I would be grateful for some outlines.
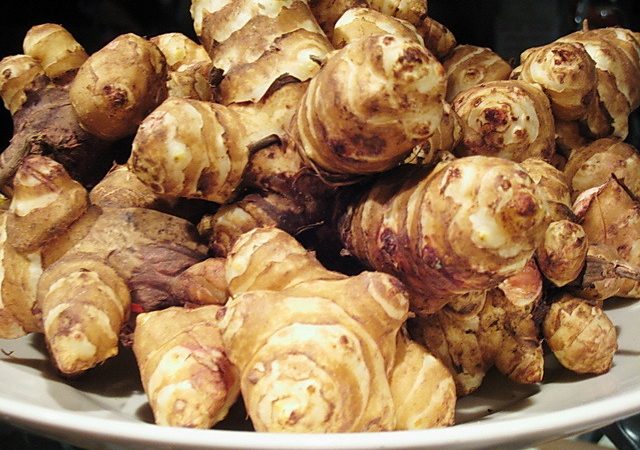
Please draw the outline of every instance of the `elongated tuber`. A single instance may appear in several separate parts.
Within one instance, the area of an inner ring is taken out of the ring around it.
[[[237,370],[230,362],[225,353],[216,316],[219,310],[216,305],[191,309],[175,307],[141,314],[137,317],[133,348],[138,363],[141,379],[157,424],[207,429],[223,419],[237,398],[239,391],[239,375]]]
[[[250,416],[257,430],[308,431],[345,431],[393,429],[395,420],[394,411],[387,375],[393,368],[397,334],[407,315],[408,301],[398,282],[392,277],[378,273],[364,273],[354,278],[327,271],[291,237],[276,229],[262,229],[245,234],[238,241],[227,261],[227,279],[232,297],[227,304],[225,315],[222,321],[223,337],[230,359],[241,369],[241,389]]]
[[[341,238],[348,251],[370,266],[397,276],[415,293],[412,309],[419,314],[433,313],[445,304],[450,296],[490,289],[525,266],[542,238],[546,213],[541,200],[535,195],[535,185],[522,167],[515,163],[499,158],[477,156],[456,160],[442,165],[429,175],[427,170],[418,166],[405,168],[381,178],[357,204],[351,206],[340,222]]]
[[[249,158],[247,133],[240,115],[223,106],[208,102],[171,97],[146,118],[140,127],[134,140],[131,157],[128,164],[133,173],[156,193],[166,195],[201,198],[219,202],[229,201],[239,184]]]
[[[105,261],[90,254],[78,253],[72,256],[64,257],[44,271],[38,285],[38,307],[41,312],[45,337],[53,362],[59,371],[69,376],[76,375],[117,354],[120,328],[129,316],[130,297],[128,288],[124,281]]]
[[[14,316],[25,334],[31,332],[42,332],[42,327],[37,313],[36,297],[38,281],[44,269],[66,252],[72,244],[62,237],[79,234],[77,224],[82,216],[87,215],[87,192],[80,184],[72,180],[61,165],[46,157],[32,155],[27,158],[19,168],[14,180],[14,196],[9,207],[3,218],[3,234],[6,240],[2,245],[3,256],[2,261],[4,274],[0,294],[4,308]],[[6,335],[7,331],[3,329],[0,333]]]
[[[403,334],[398,334],[398,341],[396,362],[389,379],[391,390],[396,412],[396,429],[425,429],[452,425],[454,421],[456,399],[455,384],[450,372],[438,359],[427,351],[424,347],[408,338]]]

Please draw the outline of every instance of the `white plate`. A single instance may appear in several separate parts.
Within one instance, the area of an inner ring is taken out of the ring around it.
[[[609,373],[596,377],[578,376],[560,368],[552,357],[548,357],[544,382],[539,386],[521,386],[510,383],[497,373],[490,373],[480,391],[458,402],[457,426],[443,429],[403,432],[309,435],[270,434],[231,430],[231,428],[248,430],[251,426],[242,420],[243,412],[237,407],[231,417],[214,430],[193,430],[154,426],[151,422],[151,414],[137,378],[137,371],[132,355],[128,351],[77,381],[64,382],[51,370],[41,338],[32,336],[13,341],[0,340],[0,419],[88,449],[208,449],[277,449],[305,448],[358,449],[442,449],[518,448],[598,428],[622,418],[640,412],[640,302],[617,301],[609,304],[607,309],[619,332],[619,350]]]

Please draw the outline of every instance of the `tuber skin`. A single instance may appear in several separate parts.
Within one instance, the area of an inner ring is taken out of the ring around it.
[[[228,288],[225,277],[225,267],[226,259],[222,258],[208,258],[189,267],[177,276],[171,287],[173,295],[178,299],[181,304],[206,305],[224,305],[228,298]]]
[[[578,296],[600,301],[614,296],[632,298],[640,296],[638,270],[640,263],[637,248],[639,228],[637,200],[617,178],[613,177],[603,185],[586,191],[575,201],[574,210],[577,215],[590,243],[589,254],[595,260],[592,268],[587,263],[587,270],[576,291]]]
[[[607,182],[612,174],[624,182],[625,186],[635,195],[640,195],[640,178],[638,174],[640,167],[640,157],[637,150],[632,146],[616,138],[603,138],[583,146],[573,149],[565,167],[564,172],[571,188],[571,194],[573,201],[583,192]]]
[[[92,205],[104,208],[135,207],[153,209],[164,211],[169,210],[175,202],[175,199],[160,195],[154,192],[137,178],[125,165],[114,165],[112,168],[98,184],[92,188],[89,194],[89,198]]]
[[[480,84],[491,81],[504,80],[508,79],[512,70],[510,65],[498,55],[489,48],[466,45],[458,45],[451,50],[443,61],[443,65],[447,79],[447,86],[446,101],[451,102],[460,93]]]
[[[212,66],[211,60],[204,48],[181,33],[166,33],[152,38],[149,40],[157,46],[164,56],[167,63],[168,76],[167,83],[168,97],[175,97],[190,98],[198,100],[213,101],[214,93],[209,81],[209,76]]]
[[[48,78],[59,84],[64,84],[70,76],[72,77],[80,66],[85,62],[88,56],[84,49],[66,29],[59,25],[49,23],[31,27],[26,34],[23,43],[24,53],[38,61]]]
[[[438,61],[420,45],[410,41],[386,35],[357,40],[335,53],[311,82],[294,120],[292,135],[306,162],[326,180],[342,180],[347,176],[365,175],[387,170],[400,163],[416,145],[423,143],[433,134],[443,115],[443,102],[445,87],[444,71]]]
[[[164,102],[143,121],[135,136],[128,165],[131,171],[145,184],[158,194],[178,197],[199,198],[222,203],[231,199],[239,185],[249,158],[248,145],[248,133],[243,124],[242,116],[226,107],[208,102],[179,98],[170,98]]]
[[[16,314],[11,305],[7,300],[7,295],[11,295],[8,286],[11,281],[6,279],[7,271],[7,267],[16,266],[15,262],[12,264],[7,256],[7,250],[11,251],[11,246],[7,244],[6,224],[7,218],[7,213],[3,211],[0,217],[0,317],[0,338],[5,339],[13,339],[21,337],[27,334],[24,323]],[[22,291],[18,293],[22,299],[29,299],[25,302],[28,304],[35,301],[35,290],[34,286],[28,284],[22,287]]]
[[[47,269],[42,275],[38,284],[37,302],[42,318],[42,325],[48,349],[55,367],[66,376],[78,375],[117,354],[120,328],[128,317],[131,299],[128,288],[123,279],[102,259],[90,254],[77,253],[62,258]]]
[[[133,134],[142,120],[166,98],[167,90],[165,81],[167,77],[167,68],[165,58],[156,45],[132,33],[128,33],[117,37],[97,52],[90,56],[80,68],[70,87],[69,94],[71,102],[80,122],[84,128],[94,135],[106,141],[114,141]]]
[[[583,271],[588,253],[589,243],[585,232],[581,225],[568,220],[559,220],[551,223],[545,232],[543,243],[538,248],[536,252],[536,260],[544,276],[556,286],[560,287],[565,286],[578,278]]]
[[[208,429],[224,418],[239,395],[239,373],[226,356],[216,315],[220,310],[218,306],[211,305],[192,309],[176,307],[145,313],[138,315],[134,337],[133,350],[137,360],[141,379],[157,424],[161,425]]]
[[[428,10],[428,1],[416,0],[369,0],[369,4],[371,8],[390,16],[407,21],[415,26],[423,19],[427,16]]]
[[[412,324],[412,331],[418,342],[423,343],[427,350],[438,358],[452,374],[458,396],[466,396],[479,388],[487,371],[493,363],[493,359],[485,353],[484,344],[480,335],[482,322],[479,315],[485,304],[487,295],[485,291],[476,291],[450,299],[448,304],[432,315],[417,318]]]
[[[563,173],[548,163],[538,158],[530,158],[520,163],[536,184],[536,191],[538,195],[545,203],[547,227],[542,241],[536,250],[535,256],[538,267],[547,280],[559,287],[567,285],[579,278],[584,268],[588,251],[589,243],[584,230],[573,213],[571,207],[571,191]]]
[[[347,9],[336,23],[331,38],[332,43],[335,48],[339,49],[351,42],[371,36],[382,35],[391,35],[419,43],[424,44],[422,37],[418,34],[414,26],[409,23],[365,7]]]
[[[403,333],[399,333],[398,338],[396,362],[389,379],[391,391],[396,411],[396,430],[415,430],[449,426],[454,424],[455,418],[456,391],[454,379],[444,364],[422,346],[409,338]]]
[[[88,207],[89,201],[86,189],[79,183],[71,179],[62,166],[49,158],[43,156],[31,155],[24,160],[14,179],[14,195],[9,209],[11,213],[7,220],[7,234],[12,246],[18,251],[24,253],[32,252],[56,236],[63,233],[69,226],[83,215]]]
[[[366,273],[351,277],[324,269],[317,260],[283,231],[271,228],[254,230],[240,237],[227,259],[226,276],[231,296],[221,322],[223,340],[231,360],[241,371],[241,389],[248,412],[256,430],[304,431],[311,432],[383,430],[393,429],[395,424],[394,406],[387,378],[394,366],[397,334],[408,315],[408,300],[400,283],[388,274]],[[278,395],[285,388],[288,396]]]
[[[439,61],[444,61],[456,46],[457,42],[455,37],[449,29],[439,22],[430,17],[424,17],[418,24],[414,24],[416,27],[418,32],[422,37],[426,47]]]
[[[301,0],[287,2],[268,0],[259,3],[242,1],[229,3],[207,0],[194,0],[191,4],[191,14],[194,20],[194,28],[203,46],[210,55],[216,80],[217,101],[225,105],[245,102],[258,103],[287,83],[305,82],[317,74],[320,68],[320,63],[333,48],[314,18],[306,2]],[[229,17],[242,17],[242,20],[229,20]]]
[[[38,281],[44,269],[66,252],[71,244],[61,237],[78,233],[77,222],[87,212],[88,202],[86,189],[72,179],[60,164],[44,156],[30,155],[19,168],[14,180],[14,195],[8,210],[3,216],[3,242],[2,254],[3,276],[0,297],[3,306],[16,320],[22,330],[21,335],[33,332],[42,332],[42,327],[36,313],[36,295]],[[17,337],[15,329],[11,331],[4,327],[0,331],[0,335],[7,337]]]
[[[492,288],[524,267],[541,241],[544,230],[546,210],[542,201],[535,193],[535,185],[524,169],[516,163],[499,158],[476,156],[456,160],[440,165],[432,173],[420,166],[404,167],[379,179],[360,201],[349,206],[338,224],[341,239],[347,251],[371,267],[393,274],[403,281],[412,293],[412,310],[418,314],[430,314],[438,310],[453,296]]]
[[[462,142],[455,150],[456,156],[482,155],[503,157],[520,163],[529,157],[537,157],[549,161],[555,153],[555,131],[553,117],[548,99],[540,89],[530,84],[514,80],[499,80],[481,84],[462,92],[455,97],[452,103],[454,110],[462,120]]]
[[[335,47],[340,48],[349,41],[345,41],[338,35],[344,31],[338,31],[342,24],[344,24],[345,16],[352,14],[357,10],[367,10],[379,12],[371,9],[368,0],[349,0],[333,1],[319,0],[310,3],[311,10],[319,25]],[[386,17],[391,17],[380,12],[379,14]]]
[[[544,338],[560,363],[569,370],[582,374],[599,374],[607,372],[612,366],[614,356],[617,350],[617,333],[614,325],[600,306],[565,293],[553,302],[543,321]]]
[[[404,163],[428,165],[432,165],[442,159],[455,158],[450,152],[459,144],[462,138],[462,125],[461,120],[453,110],[450,104],[445,102],[443,105],[443,116],[441,121],[434,133],[425,143],[415,147],[409,155],[405,159]]]
[[[536,185],[536,190],[537,194],[546,204],[545,208],[547,213],[546,222],[549,224],[554,221],[566,219],[576,221],[572,211],[571,190],[565,174],[547,162],[539,158],[528,158],[520,164],[525,169]]]
[[[596,89],[597,81],[596,65],[583,45],[577,42],[563,42],[559,41],[544,46],[529,49],[522,53],[521,57],[522,65],[514,70],[513,77],[529,83],[535,83],[541,86],[550,101],[554,116],[557,120],[572,121],[584,118],[590,109],[596,107],[597,97]]]
[[[69,99],[68,84],[55,84],[45,75],[44,70],[34,58],[26,55],[17,55],[4,58],[0,63],[0,91],[5,105],[12,115],[14,130],[10,145],[0,154],[0,187],[5,192],[10,192],[10,182],[24,158],[31,154],[45,154],[60,162],[71,175],[87,186],[93,185],[108,168],[110,155],[106,150],[106,144],[82,128]]]

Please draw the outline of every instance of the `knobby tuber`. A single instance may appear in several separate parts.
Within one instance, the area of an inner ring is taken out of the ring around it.
[[[514,70],[513,77],[538,84],[549,97],[556,119],[562,123],[576,123],[559,127],[563,135],[569,133],[574,137],[561,136],[563,144],[570,148],[581,141],[575,137],[582,135],[589,139],[613,136],[623,139],[628,135],[628,115],[640,105],[640,91],[637,86],[640,81],[640,41],[632,31],[621,28],[605,28],[579,31],[563,37],[548,45],[527,50],[521,55],[522,65]]]
[[[237,242],[228,258],[226,272],[231,298],[221,321],[223,339],[230,358],[241,370],[241,390],[249,414],[257,430],[304,431],[324,431],[389,430],[397,426],[393,398],[388,378],[393,373],[397,354],[397,340],[399,331],[408,314],[408,299],[397,280],[389,275],[367,272],[351,277],[324,269],[315,258],[285,233],[276,229],[262,229],[245,234]],[[408,411],[412,404],[403,403],[402,417],[413,417],[400,426],[407,427],[422,420],[435,424],[434,417],[450,417],[454,398],[444,395],[449,402],[442,404],[415,404],[418,410]],[[445,386],[450,375],[435,364],[429,369],[429,375],[442,380]],[[436,387],[440,382],[434,379]]]
[[[216,315],[221,309],[217,306],[211,305],[192,309],[174,307],[137,315],[133,349],[138,363],[141,379],[157,424],[195,428],[210,428],[225,417],[229,409],[237,399],[239,392],[239,373],[226,356]]]
[[[209,82],[209,77],[212,67],[211,60],[204,48],[181,33],[166,33],[149,39],[152,43],[156,44],[166,59],[168,73],[167,86],[168,96],[190,98],[209,101],[213,100],[213,89]]]
[[[577,373],[584,373],[599,374],[608,371],[611,367],[614,355],[617,350],[617,333],[614,325],[600,306],[568,294],[564,294],[552,303],[543,323],[543,328],[545,339],[554,354],[563,366]]]
[[[484,83],[461,92],[452,100],[452,105],[462,122],[462,140],[454,152],[459,156],[480,155],[497,156],[519,162],[531,157],[537,157],[550,161],[555,152],[555,136],[554,121],[547,96],[536,86],[516,80],[501,80]]]
[[[435,314],[415,320],[411,330],[421,342],[448,367],[454,377],[458,395],[462,396],[470,394],[479,388],[489,368],[495,365],[498,370],[516,382],[532,384],[542,381],[544,363],[539,328],[535,318],[542,296],[542,276],[531,260],[521,271],[508,278],[497,287],[488,291],[480,291],[453,298],[447,305]]]
[[[446,99],[450,102],[461,92],[483,83],[491,81],[504,80],[508,79],[511,73],[512,69],[510,65],[498,55],[488,48],[469,45],[460,45],[455,47],[446,57],[443,62],[447,78],[447,90]]]
[[[572,196],[574,200],[583,192],[607,182],[612,174],[624,182],[625,186],[636,195],[640,195],[640,179],[639,175],[640,156],[634,147],[615,138],[602,138],[587,145],[574,148],[571,153],[564,170],[565,175],[569,183]]]
[[[412,292],[412,309],[419,314],[433,313],[445,304],[451,296],[490,289],[523,268],[542,239],[546,212],[542,202],[535,192],[535,184],[521,166],[505,159],[482,156],[475,156],[456,160],[443,164],[430,173],[422,166],[404,167],[381,178],[357,204],[351,206],[341,220],[339,232],[348,251],[372,267],[398,276]]]
[[[198,43],[176,32],[148,39],[125,33],[89,57],[66,29],[49,23],[31,28],[24,38],[24,53],[0,60],[0,94],[14,121],[14,136],[0,162],[0,276],[0,338],[42,333],[54,367],[66,377],[85,373],[118,353],[120,345],[132,345],[156,424],[210,429],[223,418],[240,393],[256,431],[312,432],[401,430],[446,426],[454,423],[456,397],[477,390],[491,366],[516,383],[540,383],[544,377],[543,338],[562,365],[577,373],[600,374],[612,367],[618,332],[602,308],[603,300],[616,296],[639,298],[637,149],[621,142],[627,135],[629,113],[640,105],[640,42],[637,34],[623,29],[584,30],[524,52],[516,70],[489,49],[457,44],[451,31],[427,15],[427,2],[415,0],[192,0],[191,12]]]
[[[336,23],[332,36],[332,44],[338,49],[353,41],[375,35],[391,35],[424,44],[422,37],[418,34],[414,26],[408,22],[384,14],[369,8],[360,7],[347,10]]]

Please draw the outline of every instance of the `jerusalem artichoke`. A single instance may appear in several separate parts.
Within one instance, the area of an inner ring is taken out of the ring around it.
[[[0,187],[7,186],[24,158],[30,154],[42,154],[49,155],[62,164],[71,175],[86,185],[93,185],[110,165],[111,154],[105,151],[106,144],[82,128],[79,123],[75,112],[69,101],[68,84],[59,85],[54,83],[45,75],[44,70],[34,58],[24,55],[5,57],[0,63],[0,91],[6,107],[12,114],[14,133],[9,145],[0,156]]]
[[[612,174],[624,182],[625,186],[636,195],[640,195],[640,178],[638,174],[640,170],[640,156],[635,148],[615,138],[604,138],[595,141],[585,146],[573,149],[565,167],[564,172],[571,188],[572,199],[576,199],[580,193],[607,182]]]
[[[339,224],[341,238],[348,251],[370,266],[398,276],[415,295],[412,299],[412,310],[420,314],[433,313],[442,307],[451,296],[490,289],[525,266],[542,238],[546,213],[541,200],[535,195],[535,184],[520,165],[503,159],[477,156],[456,160],[442,165],[429,174],[422,166],[404,167],[381,178],[358,203],[349,207]]]
[[[166,33],[150,39],[152,43],[156,44],[165,57],[167,63],[168,75],[167,84],[168,96],[189,98],[209,101],[213,100],[213,91],[209,81],[209,77],[212,65],[210,58],[202,46],[197,44],[181,33]]]
[[[447,79],[447,89],[446,100],[450,102],[460,93],[480,84],[491,81],[504,80],[508,79],[511,72],[511,66],[498,55],[488,48],[469,45],[461,45],[454,47],[443,62]]]
[[[227,280],[232,297],[227,304],[225,315],[222,320],[223,338],[230,358],[241,370],[241,389],[250,416],[257,430],[308,431],[347,431],[392,429],[394,425],[394,410],[387,375],[394,366],[397,333],[407,316],[408,301],[398,282],[393,277],[378,273],[364,273],[354,278],[327,271],[291,237],[276,229],[261,229],[242,235],[227,260]]]
[[[549,161],[555,152],[555,134],[553,117],[548,99],[539,88],[524,82],[512,80],[488,82],[474,87],[460,93],[453,101],[452,106],[462,120],[462,128],[463,138],[461,143],[456,149],[456,155],[461,156],[476,155],[497,156],[520,162],[530,157],[537,157]]]
[[[69,89],[69,97],[80,122],[86,130],[104,140],[113,141],[133,134],[142,120],[166,98],[167,92],[165,81],[167,74],[166,60],[156,45],[134,34],[130,33],[117,37],[103,48],[89,57],[80,68]]]
[[[637,200],[620,181],[613,176],[603,185],[586,191],[578,198],[574,206],[575,211],[590,243],[589,253],[594,256],[601,262],[609,262],[615,272],[617,266],[624,271],[617,273],[609,273],[605,270],[604,277],[596,272],[587,274],[597,278],[591,278],[586,274],[578,291],[578,296],[600,301],[613,296],[639,298],[640,294],[640,286],[637,274],[637,268],[640,264],[639,254],[637,249],[638,235],[640,228]],[[625,263],[632,266],[628,276],[624,274],[625,267],[617,263]],[[636,273],[634,277],[634,266]]]
[[[398,337],[398,343],[395,365],[389,379],[390,386],[396,412],[396,430],[416,430],[453,425],[455,418],[456,393],[454,380],[447,368],[435,357],[419,344],[413,341],[401,333]]]
[[[59,25],[49,23],[32,27],[26,34],[23,43],[23,47],[25,54],[35,59],[42,67],[46,75],[52,80],[59,83],[64,82],[63,78],[71,73],[76,71],[86,60],[88,56],[84,49],[73,37],[66,29]]]
[[[208,429],[224,418],[237,398],[239,391],[239,373],[226,356],[217,322],[216,315],[219,309],[216,305],[191,309],[175,307],[141,314],[137,317],[133,348],[138,363],[141,379],[157,424]]]
[[[14,181],[14,196],[8,210],[3,216],[3,234],[5,238],[2,249],[3,255],[2,262],[4,274],[0,294],[4,308],[10,312],[25,333],[42,331],[36,311],[36,294],[38,281],[44,269],[66,252],[70,245],[62,236],[77,234],[78,229],[76,225],[87,210],[87,192],[80,184],[72,180],[61,165],[46,157],[32,155],[27,158],[17,171]],[[0,330],[0,334],[7,335],[7,330]]]
[[[604,311],[597,305],[567,294],[565,294],[552,303],[543,323],[543,328],[545,339],[554,354],[563,366],[575,372],[597,374],[607,372],[611,367],[614,355],[617,349],[617,333],[615,327]]]
[[[344,178],[384,171],[396,165],[417,145],[426,141],[434,132],[442,117],[445,83],[443,67],[419,44],[386,35],[357,40],[335,53],[311,82],[295,118],[292,136],[307,162],[325,178],[331,180],[333,176],[340,180]]]
[[[339,49],[343,47],[350,42],[370,36],[381,35],[392,35],[423,44],[422,38],[417,32],[412,24],[381,13],[372,9],[362,7],[357,8],[351,8],[344,13],[335,24],[331,39],[334,46]]]

